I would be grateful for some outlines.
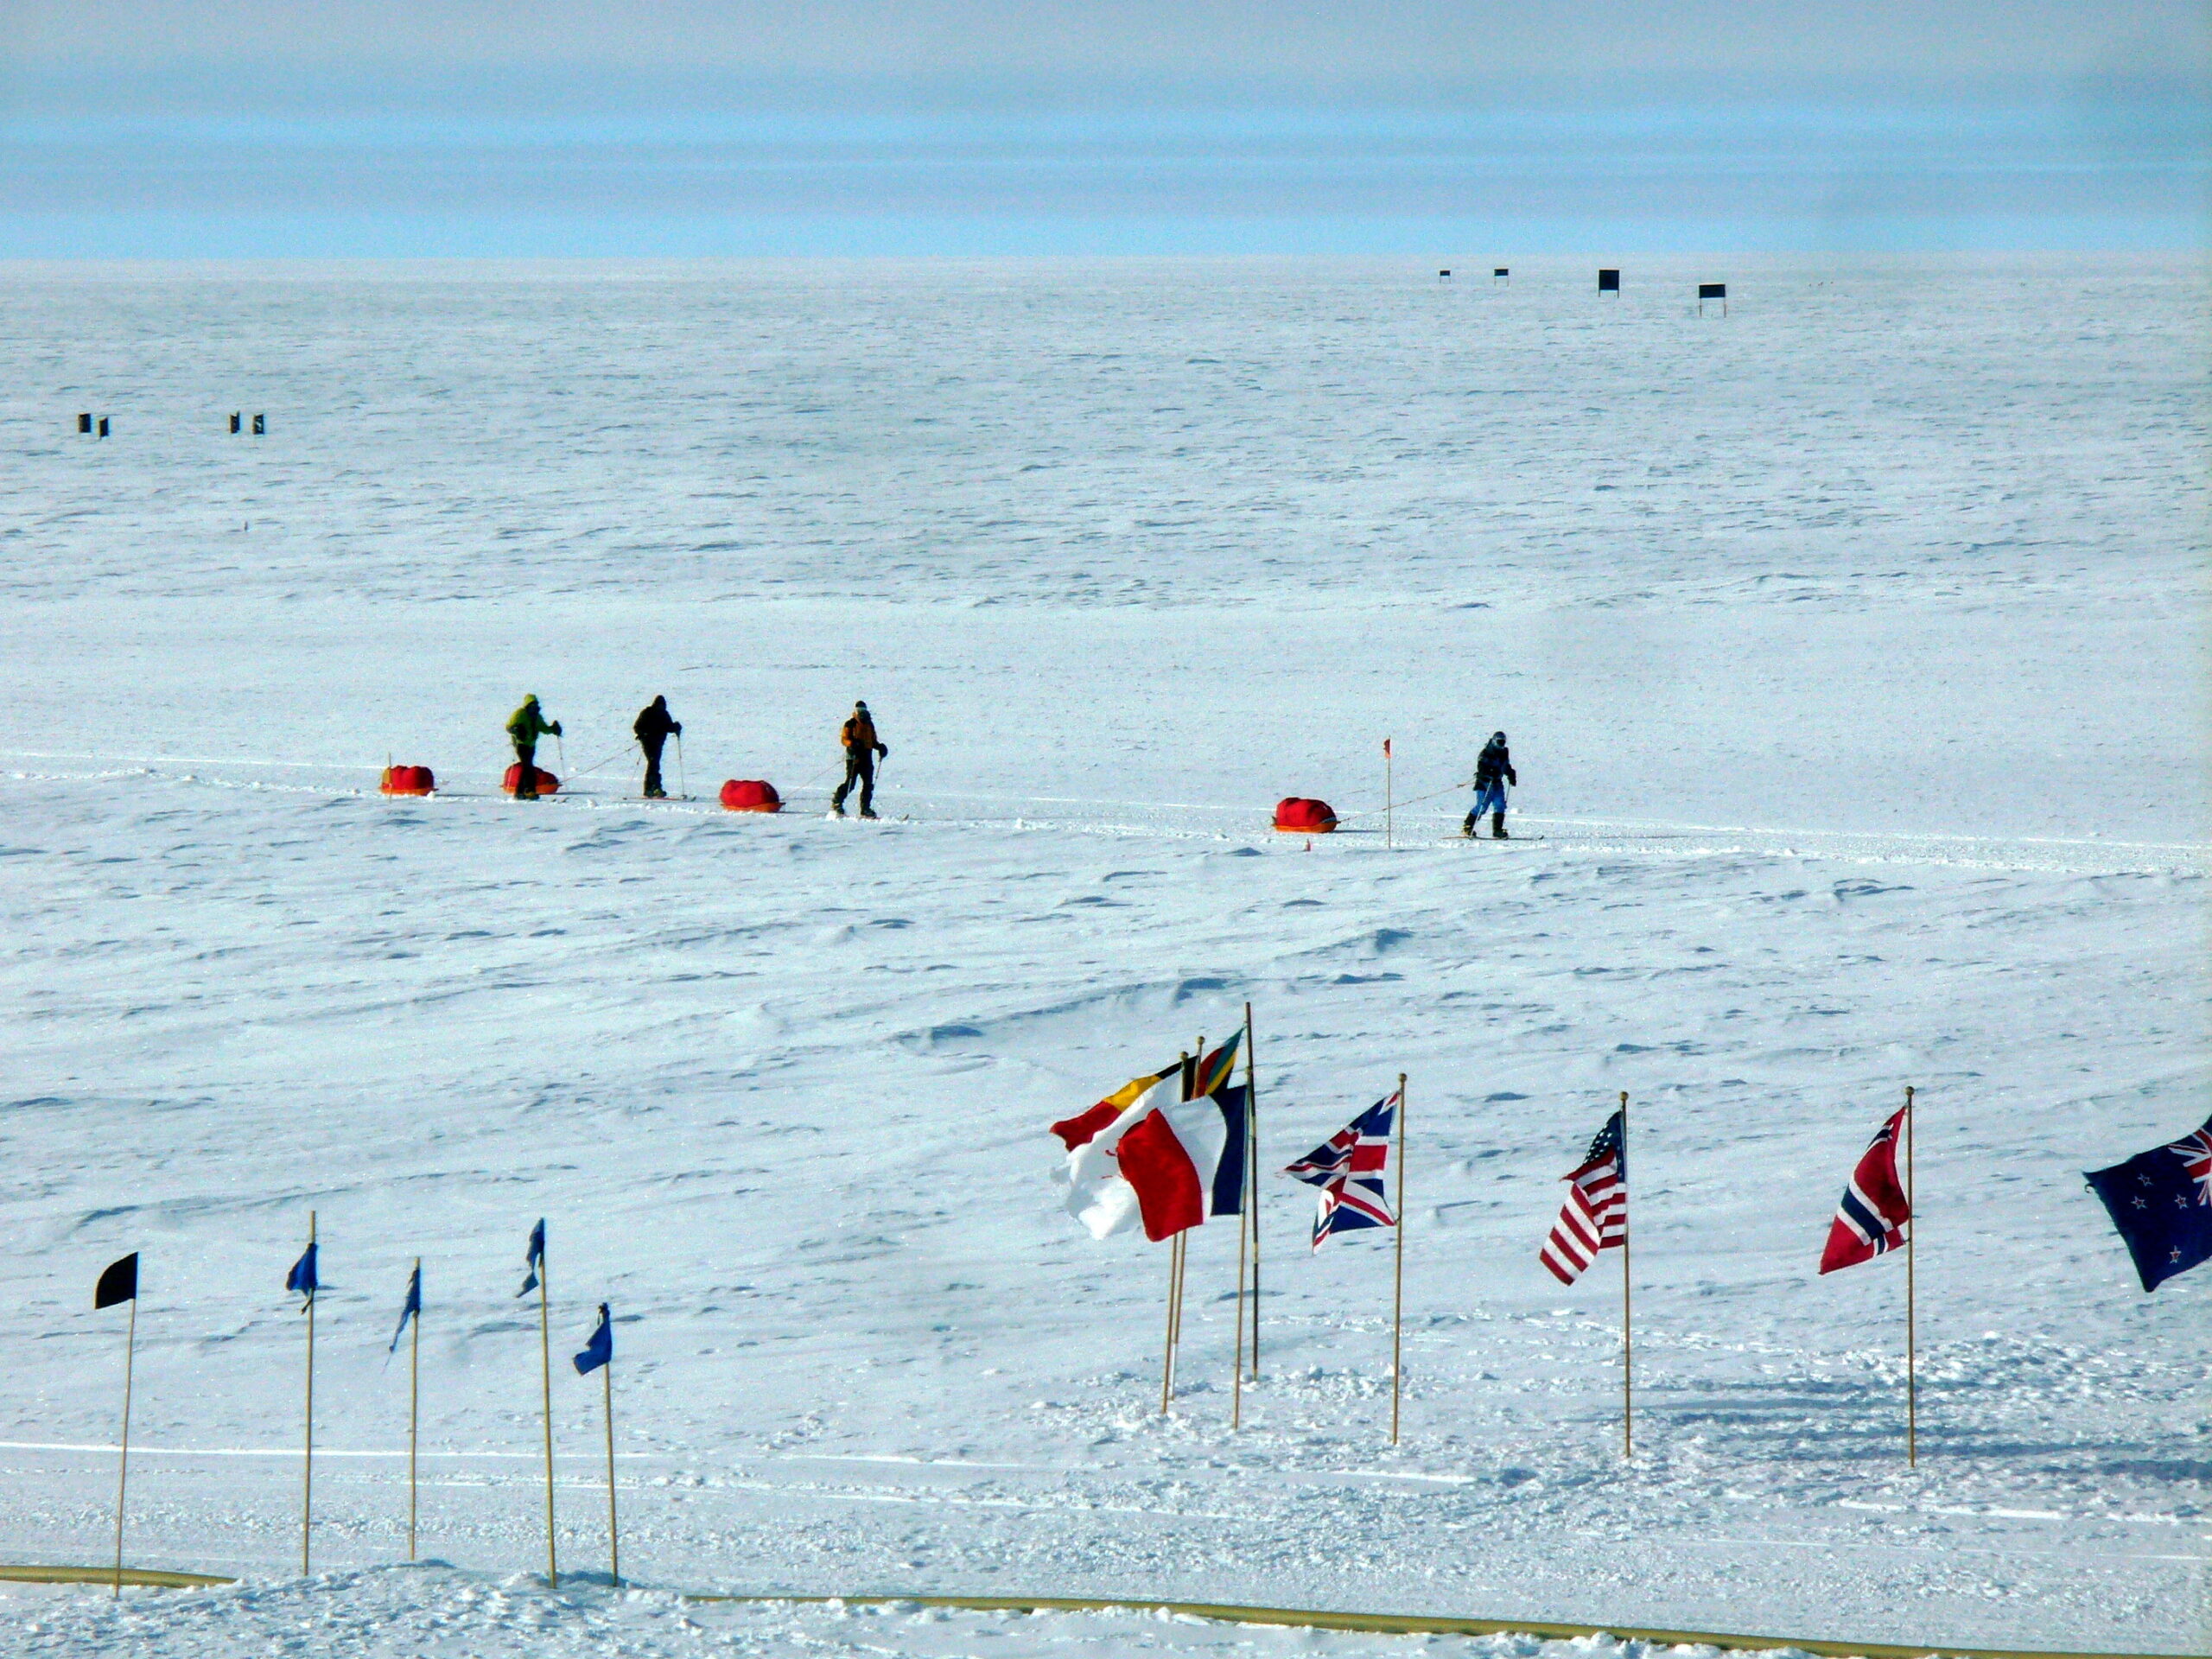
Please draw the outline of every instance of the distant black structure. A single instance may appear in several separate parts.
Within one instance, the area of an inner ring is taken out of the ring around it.
[[[265,415],[257,412],[252,418],[252,435],[257,436],[266,435]]]
[[[1451,269],[1440,269],[1438,273],[1440,281],[1450,281],[1452,274]]]
[[[110,435],[110,422],[108,417],[103,416],[99,419],[97,428],[97,435],[99,439],[106,439]]]
[[[1510,269],[1506,267],[1497,267],[1493,269],[1493,277],[1494,284],[1499,281],[1506,281],[1510,283]]]
[[[1602,293],[1609,292],[1618,294],[1620,290],[1620,271],[1617,269],[1601,269],[1598,273],[1598,290]]]
[[[229,429],[232,435],[239,435],[242,429],[242,413],[234,411],[230,417]]]
[[[93,429],[92,416],[87,412],[80,412],[78,416],[78,430],[80,435],[90,435]]]
[[[1700,283],[1696,286],[1700,315],[1704,315],[1706,302],[1716,299],[1721,302],[1723,317],[1727,315],[1727,296],[1726,285],[1723,283]]]

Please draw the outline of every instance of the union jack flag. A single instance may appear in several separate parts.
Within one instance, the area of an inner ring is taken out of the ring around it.
[[[1819,1269],[1822,1274],[1903,1247],[1910,1236],[1910,1207],[1897,1173],[1897,1150],[1910,1108],[1902,1108],[1883,1123],[1857,1165],[1834,1218]]]
[[[1624,1114],[1617,1110],[1593,1139],[1584,1163],[1562,1179],[1571,1183],[1569,1195],[1540,1255],[1541,1262],[1562,1284],[1572,1284],[1594,1261],[1599,1250],[1624,1247],[1628,1230],[1628,1195],[1624,1142]]]
[[[1315,1250],[1335,1234],[1395,1225],[1395,1218],[1386,1198],[1385,1173],[1395,1116],[1402,1102],[1402,1090],[1377,1102],[1330,1139],[1281,1173],[1321,1188],[1312,1245]]]
[[[2212,1207],[2212,1123],[2166,1148],[2184,1160],[2185,1173],[2197,1185],[2196,1204]]]

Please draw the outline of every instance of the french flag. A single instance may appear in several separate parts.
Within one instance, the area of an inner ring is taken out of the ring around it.
[[[1180,1067],[1152,1086],[1068,1154],[1066,1208],[1100,1239],[1141,1225],[1147,1238],[1159,1243],[1217,1215],[1240,1213],[1245,1177],[1246,1090],[1238,1085],[1194,1099],[1183,1100]]]

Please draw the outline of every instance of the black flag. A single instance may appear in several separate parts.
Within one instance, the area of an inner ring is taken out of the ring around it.
[[[96,1311],[123,1302],[135,1300],[137,1292],[138,1253],[133,1253],[111,1263],[102,1274],[96,1285],[94,1306]]]

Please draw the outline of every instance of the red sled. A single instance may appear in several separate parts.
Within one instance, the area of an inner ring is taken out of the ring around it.
[[[539,796],[551,795],[558,792],[559,780],[556,775],[542,768],[533,767],[535,777],[535,793]],[[502,785],[504,791],[512,797],[517,793],[520,779],[520,765],[517,762],[507,769]]]
[[[435,785],[432,770],[427,766],[396,766],[384,769],[379,786],[381,793],[392,796],[428,796],[435,792]]]
[[[727,810],[769,813],[779,812],[783,804],[775,788],[766,781],[731,779],[725,782],[720,791],[720,804]]]
[[[1336,831],[1338,821],[1332,809],[1323,800],[1303,798],[1287,798],[1278,803],[1273,826],[1276,831],[1313,835]]]

